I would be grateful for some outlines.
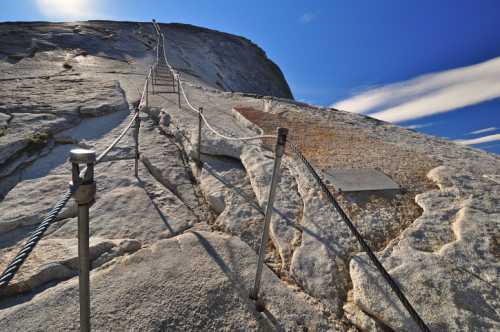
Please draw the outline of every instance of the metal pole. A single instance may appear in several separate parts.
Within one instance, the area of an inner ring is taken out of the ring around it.
[[[70,153],[70,160],[72,164],[73,178],[73,184],[79,186],[73,196],[78,205],[78,246],[79,268],[79,291],[80,313],[80,331],[85,332],[90,332],[90,288],[89,275],[90,269],[89,246],[89,209],[95,198],[96,185],[94,181],[94,166],[96,159],[95,151],[83,149],[73,149]],[[79,175],[79,164],[87,164],[86,174],[81,179]]]
[[[148,108],[148,102],[149,86],[149,76],[148,79],[146,81],[146,108]]]
[[[155,84],[158,85],[158,59],[157,59],[154,67],[155,69],[154,68],[155,73],[154,76]]]
[[[151,80],[152,93],[153,95],[155,94],[154,83],[154,72],[153,65],[150,70],[149,80]]]
[[[89,205],[78,205],[78,244],[79,266],[79,290],[80,312],[80,331],[85,332],[90,331],[90,288],[89,273],[90,269],[89,248]]]
[[[153,63],[152,68],[152,80],[151,78],[153,86],[156,85],[155,73],[156,71],[156,63]]]
[[[156,54],[156,62],[158,65],[159,61],[159,55],[160,41],[158,36],[156,51],[157,51]]]
[[[178,101],[178,105],[180,111],[181,108],[181,103],[180,86],[180,76],[178,73],[177,78],[177,87]]]
[[[257,301],[260,288],[261,278],[264,260],[265,251],[269,236],[269,229],[270,221],[273,209],[273,204],[276,191],[276,187],[279,181],[281,160],[284,153],[288,129],[284,128],[277,128],[277,140],[275,152],[275,159],[272,177],[269,191],[264,220],[264,227],[261,239],[261,244],[260,244],[258,261],[254,287],[250,295],[250,298]]]
[[[139,141],[140,121],[140,116],[138,113],[135,119],[135,129],[134,133],[135,149],[135,177],[138,177],[138,167],[140,155],[139,148]],[[140,112],[138,108],[136,112]]]
[[[203,116],[202,118],[203,108],[201,107],[199,107],[199,116],[198,135],[198,141],[197,158],[196,162],[198,170],[201,170],[202,166],[201,157],[202,134]]]
[[[156,20],[154,19],[152,19],[153,25],[156,31]]]

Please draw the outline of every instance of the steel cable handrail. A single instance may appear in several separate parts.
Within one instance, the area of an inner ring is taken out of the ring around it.
[[[143,88],[140,100],[138,106],[140,109],[142,106],[145,99],[146,101],[146,95],[148,87],[148,83],[151,77],[152,73],[152,66],[151,66],[147,75],[146,78]]]
[[[179,82],[180,82],[179,86],[186,103],[189,107],[189,109],[195,112],[199,115],[200,115],[206,125],[213,133],[222,138],[228,140],[236,140],[245,141],[261,139],[268,138],[275,138],[278,136],[274,135],[261,135],[245,137],[232,137],[222,134],[212,127],[210,123],[208,121],[205,115],[198,110],[192,105],[188,99],[183,86],[182,82],[179,77]]]
[[[0,290],[8,285],[24,262],[40,240],[47,229],[56,219],[58,215],[67,203],[77,188],[77,186],[71,186],[51,210],[39,225],[32,233],[29,239],[18,253],[5,269],[0,277]]]
[[[133,116],[127,125],[117,138],[96,158],[96,164],[98,164],[112,149],[124,136],[126,134],[133,124],[135,120],[139,115],[139,112],[135,112]]]
[[[344,222],[348,227],[370,259],[377,269],[382,275],[384,279],[389,285],[400,301],[411,316],[412,318],[422,331],[426,332],[430,332],[430,330],[412,306],[396,282],[383,266],[350,219],[320,177],[308,160],[303,155],[295,144],[289,142],[292,151],[294,152],[314,178],[317,184],[326,196],[328,200],[339,214]]]

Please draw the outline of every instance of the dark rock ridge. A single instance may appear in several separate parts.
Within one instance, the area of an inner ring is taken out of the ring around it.
[[[176,68],[191,74],[209,84],[227,91],[245,92],[293,99],[292,93],[279,67],[267,57],[266,53],[257,45],[246,38],[218,31],[186,24],[172,23],[170,24],[160,24],[167,37],[167,43],[171,46],[167,51],[170,62]],[[14,64],[27,57],[34,57],[36,53],[57,50],[75,50],[76,55],[93,55],[127,61],[133,61],[143,57],[156,45],[151,24],[142,22],[87,21],[76,23],[56,23],[38,22],[0,23],[0,59]],[[196,67],[191,60],[196,59],[205,65]],[[186,59],[185,55],[193,59]]]

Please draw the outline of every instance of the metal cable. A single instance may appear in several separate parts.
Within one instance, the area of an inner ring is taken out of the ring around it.
[[[132,118],[124,129],[116,139],[96,158],[96,164],[100,162],[111,150],[123,137],[131,127],[135,120],[139,115],[139,111],[136,111],[133,116]]]
[[[188,99],[184,89],[182,81],[179,76],[179,83],[180,89],[185,100],[190,109],[195,112],[202,117],[203,122],[205,123],[208,128],[209,129],[215,134],[220,137],[227,140],[236,140],[245,141],[262,139],[267,138],[272,138],[274,139],[278,136],[274,135],[261,135],[246,137],[233,137],[227,136],[219,132],[211,126],[206,117],[203,113],[200,114],[199,110],[198,110],[192,105]]]
[[[386,270],[365,241],[350,219],[341,207],[328,188],[319,176],[310,163],[303,155],[297,146],[292,143],[288,143],[291,149],[298,157],[306,167],[313,177],[318,185],[339,214],[352,233],[356,238],[358,242],[367,254],[371,261],[376,267],[398,298],[422,332],[430,332],[430,330],[412,306],[396,282]]]
[[[6,287],[13,278],[21,266],[28,257],[32,250],[33,250],[48,228],[56,219],[59,213],[69,200],[78,187],[71,186],[70,188],[61,198],[51,210],[44,219],[32,233],[29,239],[11,262],[4,270],[0,277],[0,289]]]
[[[146,78],[143,88],[142,94],[139,103],[139,108],[142,107],[143,103],[145,99],[148,87],[148,81],[149,81],[152,74],[152,66],[151,66],[147,75]]]

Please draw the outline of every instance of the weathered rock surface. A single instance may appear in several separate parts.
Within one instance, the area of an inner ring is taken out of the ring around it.
[[[270,235],[277,249],[282,262],[282,269],[287,271],[290,262],[294,246],[299,241],[300,233],[292,226],[298,223],[302,213],[303,203],[297,191],[297,185],[286,166],[282,166],[280,180],[277,186],[276,195],[273,205],[275,212],[271,218],[270,231]],[[249,174],[251,184],[260,205],[265,210],[267,203],[267,197],[269,193],[269,185],[271,181],[274,163],[274,159],[272,159],[272,154],[266,153],[257,147],[246,147],[241,155],[242,162]]]
[[[55,238],[57,239],[42,239],[37,246],[37,250],[31,256],[23,268],[17,275],[16,279],[8,285],[8,287],[0,293],[3,296],[11,296],[14,294],[28,292],[51,281],[66,280],[78,274],[78,244],[76,238],[66,239]],[[141,247],[140,243],[135,240],[108,240],[96,237],[92,237],[89,242],[89,256],[93,267],[96,267],[117,256],[136,251]],[[0,265],[0,269],[4,269],[9,261],[12,260],[17,252],[13,250],[4,255],[5,259]]]
[[[95,270],[91,273],[92,295],[92,329],[98,331],[105,331],[110,329],[155,331],[162,330],[190,331],[195,330],[260,330],[264,331],[280,329],[289,330],[313,330],[318,329],[336,331],[335,325],[328,327],[328,320],[316,311],[309,298],[288,288],[270,270],[265,269],[263,277],[263,291],[266,295],[266,313],[259,313],[248,297],[248,287],[253,279],[256,259],[255,253],[240,240],[216,233],[192,232],[167,240],[162,240],[150,247],[118,260],[114,263]],[[78,284],[74,278],[35,296],[31,301],[0,311],[0,326],[7,326],[14,330],[42,331],[49,327],[53,330],[78,330]]]
[[[500,328],[500,319],[498,298],[499,294],[500,266],[498,259],[498,235],[500,231],[500,211],[497,202],[500,192],[500,186],[494,186],[480,178],[470,176],[470,173],[457,170],[453,172],[447,167],[438,167],[428,175],[442,186],[439,191],[430,192],[417,196],[417,201],[424,209],[423,215],[412,224],[398,240],[390,244],[381,254],[385,265],[399,281],[404,290],[412,296],[412,301],[419,304],[420,311],[424,319],[429,321],[431,330],[476,330],[493,331]],[[417,328],[408,316],[400,313],[404,310],[393,295],[389,292],[364,256],[357,256],[351,263],[354,302],[367,312],[381,320],[395,330],[412,330]],[[435,310],[435,306],[441,306],[442,310]]]
[[[388,217],[395,214],[378,198],[364,206],[365,214],[360,218],[354,215],[354,222],[373,246],[384,248],[380,253],[382,262],[401,286],[410,300],[432,330],[497,330],[499,302],[496,298],[499,284],[498,250],[494,249],[500,232],[498,210],[498,184],[490,174],[497,174],[500,160],[497,156],[471,149],[461,149],[454,144],[340,111],[330,112],[309,107],[308,113],[301,113],[301,108],[284,102],[274,102],[272,107],[264,107],[264,112],[246,115],[264,128],[271,125],[288,125],[291,118],[296,123],[320,120],[339,124],[335,131],[336,137],[333,143],[320,144],[326,133],[321,134],[318,141],[309,147],[301,141],[303,151],[319,164],[331,165],[323,160],[330,150],[322,145],[334,143],[340,160],[355,167],[377,162],[376,156],[366,159],[371,153],[363,153],[348,137],[356,132],[369,133],[369,140],[382,140],[378,145],[370,145],[370,149],[378,149],[387,144],[396,144],[391,150],[393,166],[385,165],[382,159],[379,167],[394,175],[407,190],[424,192],[415,196],[415,201],[423,210],[422,216],[408,225],[404,220],[415,213],[408,213],[396,219],[401,221],[400,232],[388,238],[394,232]],[[292,272],[308,293],[320,299],[338,313],[343,302],[346,317],[355,325],[363,329],[372,330],[387,328],[404,331],[418,329],[379,274],[364,255],[354,255],[359,249],[345,226],[327,204],[311,178],[297,165],[295,173],[304,205],[302,243],[295,252],[291,268]],[[424,180],[417,180],[421,170],[407,171],[426,164],[443,166],[427,170],[428,176],[440,189],[430,189]],[[314,133],[303,129],[297,135],[314,140]],[[408,149],[414,153],[400,160],[398,149]],[[358,204],[349,197],[340,197],[342,204]],[[413,165],[408,163],[409,158],[421,158],[421,162]],[[396,197],[395,203],[407,205],[399,200],[405,197]],[[386,210],[386,215],[372,209]],[[387,245],[380,241],[385,236]],[[428,163],[425,158],[435,160]],[[347,140],[338,139],[345,135]],[[394,164],[395,159],[402,164]]]
[[[214,211],[218,215],[214,223],[215,227],[239,237],[249,245],[257,252],[260,244],[260,238],[262,233],[263,217],[263,211],[256,199],[249,180],[242,164],[234,159],[217,157],[206,156],[204,160],[204,166],[200,178],[200,188],[210,206]]]
[[[201,80],[203,84],[221,90],[247,92],[286,98],[293,98],[290,90],[279,67],[267,58],[265,52],[246,38],[236,36],[190,25],[179,24],[161,25],[167,37],[167,56],[172,66],[181,71],[196,81]]]
[[[142,147],[141,160],[151,175],[162,185],[170,191],[200,220],[209,220],[209,215],[203,201],[198,193],[194,184],[195,182],[184,151],[182,151],[176,143],[174,138],[168,132],[164,132],[160,127],[156,125],[153,117],[149,116],[143,118],[139,139]]]
[[[349,286],[349,278],[347,262],[347,258],[352,251],[356,249],[356,245],[347,228],[331,205],[327,203],[324,196],[304,167],[296,164],[295,174],[297,175],[298,188],[304,202],[304,209],[300,223],[302,231],[300,246],[295,251],[291,263],[290,270],[292,275],[307,292],[326,303],[336,315],[340,316],[342,305],[346,299],[346,293]]]
[[[128,105],[118,81],[112,81],[80,78],[77,74],[41,79],[21,79],[14,81],[0,81],[0,111],[11,116],[0,138],[0,184],[2,184],[0,195],[5,195],[11,187],[7,184],[6,177],[23,168],[39,155],[41,150],[53,142],[53,136],[78,124],[82,118],[99,116],[118,111],[128,111]]]

